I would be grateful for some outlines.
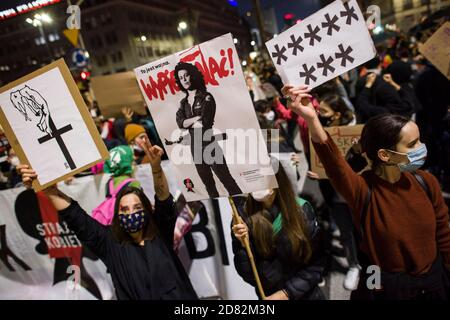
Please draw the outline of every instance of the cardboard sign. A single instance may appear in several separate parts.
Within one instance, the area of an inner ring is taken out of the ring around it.
[[[366,25],[364,18],[356,0],[343,1],[337,0],[267,42],[266,45],[274,64],[284,83],[296,86],[305,85],[312,89],[327,81],[332,79],[372,59],[377,53]]]
[[[91,116],[64,60],[60,59],[5,86],[0,89],[0,122],[11,145],[22,163],[30,165],[36,172],[38,177],[33,184],[35,192],[43,189],[91,167],[97,163],[110,157]]]
[[[450,22],[447,21],[444,25],[439,28],[423,45],[419,46],[419,52],[427,59],[443,74],[450,80]]]
[[[346,126],[332,127],[324,128],[330,135],[338,147],[344,157],[352,146],[353,142],[355,138],[359,140],[362,131],[363,125],[356,125],[354,126]],[[322,164],[316,153],[310,140],[311,160],[311,171],[317,173],[320,179],[327,179],[326,173]]]
[[[91,80],[91,86],[100,109],[103,116],[107,118],[112,117],[117,117],[122,116],[121,109],[124,107],[130,107],[137,113],[143,115],[145,114],[145,103],[140,90],[138,86],[134,72],[128,71],[109,75],[93,77]]]

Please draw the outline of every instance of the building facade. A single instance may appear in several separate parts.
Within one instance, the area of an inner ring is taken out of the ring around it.
[[[159,0],[84,0],[81,5],[81,40],[89,54],[92,68],[92,75],[104,75],[129,70],[141,65],[229,32],[238,40],[236,46],[242,57],[249,53],[250,32],[234,7],[230,6],[226,0],[177,0],[173,1]],[[28,73],[62,56],[69,65],[74,48],[63,34],[69,14],[66,13],[68,2],[62,2],[0,21],[0,40],[3,45],[0,48],[0,83],[4,84]],[[25,21],[45,12],[51,18],[51,22],[42,23],[42,27],[36,27]]]

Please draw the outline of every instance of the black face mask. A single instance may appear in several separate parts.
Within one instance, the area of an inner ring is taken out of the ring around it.
[[[321,115],[319,115],[319,120],[322,125],[322,126],[327,127],[331,124],[332,120],[331,117],[325,117]]]

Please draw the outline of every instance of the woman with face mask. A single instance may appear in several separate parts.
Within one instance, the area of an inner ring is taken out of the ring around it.
[[[378,290],[367,290],[365,278],[361,282],[356,294],[362,294],[371,299],[446,299],[447,268],[450,271],[450,233],[448,209],[443,199],[438,181],[429,173],[418,170],[424,163],[427,153],[426,146],[421,142],[418,128],[416,124],[401,116],[387,114],[374,117],[367,122],[362,132],[361,139],[362,150],[371,162],[371,170],[366,171],[361,175],[356,174],[342,156],[334,142],[322,127],[317,114],[310,102],[309,88],[302,86],[297,88],[285,86],[292,100],[291,109],[307,121],[314,147],[334,188],[342,195],[350,207],[355,225],[361,236],[361,252],[367,257],[366,265],[379,266],[381,286],[376,286]]]
[[[319,186],[326,206],[322,218],[326,219],[331,227],[329,231],[329,243],[334,258],[340,266],[339,271],[343,268],[347,270],[344,282],[344,288],[348,290],[355,290],[357,286],[360,272],[360,268],[357,259],[355,241],[353,237],[353,226],[350,211],[345,201],[333,187],[328,179],[320,179],[316,173],[308,171],[308,177],[314,180],[318,180]],[[319,112],[319,120],[324,127],[330,127],[352,125],[356,125],[356,119],[353,112],[349,108],[341,96],[333,93],[329,93],[325,88],[318,87],[321,94]]]
[[[325,298],[318,285],[321,281],[326,259],[322,249],[322,237],[314,211],[311,205],[302,199],[296,197],[291,184],[283,168],[280,163],[276,176],[279,188],[250,193],[247,198],[242,215],[244,223],[233,225],[232,232],[234,263],[238,273],[246,282],[256,287],[255,280],[247,254],[244,247],[240,242],[245,237],[249,237],[256,265],[267,300],[321,300]]]
[[[129,186],[122,189],[116,197],[115,210],[113,221],[111,228],[101,225],[84,211],[77,202],[68,197],[54,186],[49,188],[44,191],[59,213],[60,217],[64,220],[75,233],[82,243],[93,251],[106,265],[111,275],[118,299],[162,299],[166,300],[181,299],[197,299],[196,294],[184,269],[173,250],[173,235],[175,223],[177,217],[173,199],[169,192],[167,180],[161,166],[162,149],[157,146],[151,146],[147,139],[139,145],[146,153],[150,160],[153,175],[155,192],[155,204],[153,209],[148,199],[140,188]],[[30,187],[33,180],[37,177],[35,172],[26,165],[20,165],[20,170],[24,184]]]

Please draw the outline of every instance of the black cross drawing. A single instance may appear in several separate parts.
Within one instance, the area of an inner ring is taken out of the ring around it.
[[[281,49],[280,49],[278,44],[276,44],[275,47],[276,52],[272,52],[272,57],[275,58],[276,56],[277,60],[277,64],[279,65],[281,64],[281,60],[286,61],[287,61],[287,56],[283,53],[287,50],[286,49],[283,45]]]
[[[351,25],[352,18],[353,18],[357,21],[359,20],[357,15],[356,15],[354,7],[349,8],[351,7],[350,6],[348,2],[345,2],[344,5],[346,11],[341,11],[340,14],[341,17],[347,17],[346,22],[347,25]]]
[[[354,58],[350,56],[350,54],[353,50],[352,47],[348,46],[344,51],[344,47],[341,43],[338,47],[340,51],[335,54],[335,58],[338,59],[342,59],[341,62],[341,66],[346,67],[346,64],[347,60],[351,63],[353,63],[354,59]]]
[[[310,43],[308,43],[312,46],[314,46],[314,40],[318,40],[316,41],[319,42],[321,41],[321,37],[317,35],[320,30],[321,29],[317,26],[316,26],[313,31],[311,24],[310,23],[307,27],[309,32],[307,33],[305,33],[305,39],[308,38],[310,38]]]
[[[300,71],[300,78],[305,78],[305,84],[308,85],[309,85],[310,81],[311,80],[315,82],[318,79],[313,74],[315,70],[316,70],[314,66],[310,66],[312,67],[308,69],[307,65],[303,63],[303,67],[304,71]]]
[[[322,71],[323,76],[327,76],[328,74],[328,69],[332,74],[335,70],[335,68],[330,64],[335,60],[330,56],[329,58],[325,59],[324,53],[320,55],[321,62],[318,62],[317,65],[318,68],[323,68],[323,73]]]
[[[70,124],[63,127],[59,129],[57,129],[51,117],[49,117],[49,127],[52,133],[52,135],[48,134],[38,139],[39,144],[42,144],[52,139],[56,139],[56,141],[62,152],[71,170],[75,170],[76,166],[63,140],[61,136],[63,134],[73,129],[71,125]]]
[[[322,25],[323,28],[328,28],[327,35],[332,35],[333,31],[333,29],[339,32],[340,28],[336,23],[338,21],[338,17],[336,15],[331,19],[329,14],[327,13],[325,16],[326,22],[323,22]]]
[[[293,48],[292,54],[295,56],[297,55],[297,50],[303,52],[304,48],[300,44],[302,41],[303,40],[301,36],[298,36],[297,40],[295,37],[295,35],[291,35],[290,37],[292,41],[293,42],[288,43],[288,48]]]

